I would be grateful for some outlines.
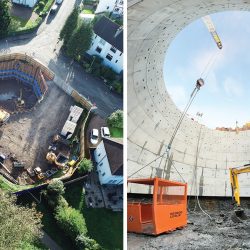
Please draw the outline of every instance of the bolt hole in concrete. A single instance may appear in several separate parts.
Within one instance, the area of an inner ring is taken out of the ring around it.
[[[32,88],[26,85],[20,81],[15,79],[7,79],[3,80],[0,80],[0,106],[10,113],[27,110],[31,109],[35,105],[37,101],[37,97],[34,93]],[[21,110],[18,104],[18,101],[22,101],[22,108]]]
[[[179,109],[183,110],[191,92],[196,79],[200,77],[204,78],[205,82],[204,88],[202,88],[188,112],[190,118],[202,123],[208,127],[213,129],[223,127],[228,128],[242,127],[250,121],[248,105],[248,98],[250,93],[249,80],[250,57],[248,51],[250,51],[250,32],[249,28],[250,18],[250,12],[236,11],[226,11],[209,15],[214,27],[209,23],[207,24],[205,19],[201,18],[193,22],[187,26],[178,34],[170,45],[167,51],[164,64],[164,78],[166,87],[172,99]],[[213,39],[215,31],[221,41],[221,45]]]

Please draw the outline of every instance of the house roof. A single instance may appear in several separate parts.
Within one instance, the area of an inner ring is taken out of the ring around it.
[[[120,51],[123,52],[123,28],[114,22],[110,19],[104,16],[102,16],[94,25],[93,29],[94,33],[113,46]]]
[[[123,144],[115,142],[115,141],[105,138],[103,138],[103,141],[105,149],[108,159],[112,175],[117,175],[122,176],[123,174]]]

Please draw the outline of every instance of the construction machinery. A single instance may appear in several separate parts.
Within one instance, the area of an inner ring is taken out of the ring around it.
[[[10,114],[4,110],[0,108],[0,126],[7,122],[10,116]]]
[[[222,49],[222,43],[220,39],[220,38],[217,33],[214,25],[210,16],[208,15],[204,17],[202,17],[202,19],[208,30],[212,36],[217,45],[218,48],[221,49]]]
[[[238,175],[244,173],[250,173],[250,164],[247,164],[242,167],[236,168],[230,168],[230,179],[232,191],[232,198],[236,206],[235,210],[234,211],[236,216],[240,219],[245,220],[248,218],[245,213],[243,208],[241,207],[240,196],[240,191],[239,184]]]

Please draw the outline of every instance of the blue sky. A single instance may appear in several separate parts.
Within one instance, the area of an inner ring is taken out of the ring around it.
[[[221,127],[234,127],[237,120],[240,127],[250,120],[250,12],[228,11],[210,15],[222,42],[223,48],[219,50],[211,35],[208,31],[202,19],[197,20],[186,27],[178,34],[171,44],[167,52],[164,65],[164,77],[166,87],[171,97],[178,107],[182,110],[185,106],[195,85],[196,80],[200,77],[211,57],[215,58],[214,63],[209,72],[204,74],[205,80],[205,86],[200,90],[188,112],[188,114],[193,118],[198,111],[204,114],[200,122],[210,128]]]

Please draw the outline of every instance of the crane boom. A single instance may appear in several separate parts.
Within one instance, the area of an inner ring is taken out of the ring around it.
[[[202,17],[202,19],[208,30],[212,36],[217,45],[219,49],[222,49],[222,43],[217,33],[214,25],[210,16],[208,15],[209,16]]]

